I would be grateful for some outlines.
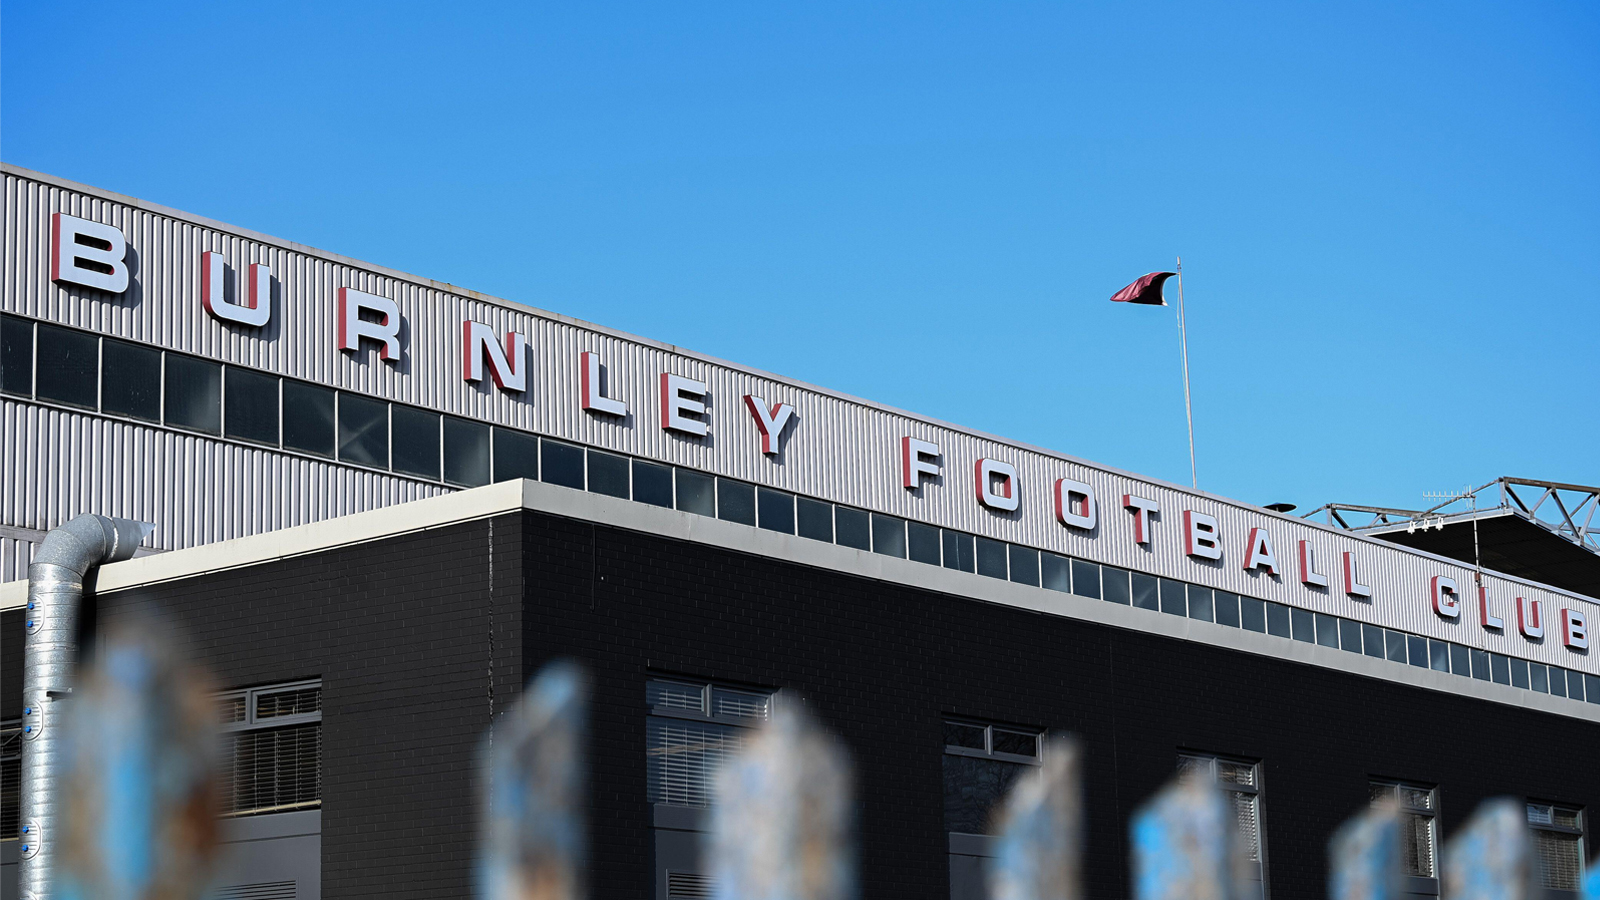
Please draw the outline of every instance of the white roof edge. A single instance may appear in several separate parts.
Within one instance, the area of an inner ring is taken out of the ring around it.
[[[1461,565],[1460,560],[1411,548],[1308,519],[1294,518],[1256,505],[1165,480],[1133,472],[922,415],[691,350],[391,268],[365,262],[164,206],[0,161],[0,172],[76,191],[288,250],[490,304],[515,312],[537,316],[775,382],[800,390],[826,395],[837,400],[1016,449],[1171,490],[1178,493],[1307,526],[1379,547],[1451,565]],[[1600,607],[1600,599],[1491,569],[1486,570],[1509,581],[1543,589]],[[0,609],[10,608],[5,587],[0,585]]]

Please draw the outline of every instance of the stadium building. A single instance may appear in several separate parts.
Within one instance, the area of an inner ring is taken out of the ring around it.
[[[1416,520],[1390,514],[1368,529],[1311,521],[992,436],[650,341],[29,171],[4,167],[4,287],[0,299],[0,634],[3,638],[4,800],[0,891],[18,896],[20,763],[34,722],[68,697],[23,695],[24,647],[53,611],[27,608],[27,563],[46,532],[85,512],[155,523],[146,551],[89,577],[79,644],[153,605],[219,679],[229,766],[225,898],[467,897],[475,838],[474,760],[482,735],[534,671],[557,657],[582,661],[594,682],[588,758],[592,896],[673,900],[709,896],[698,855],[711,772],[789,688],[849,746],[856,769],[863,896],[979,898],[994,803],[1014,777],[1039,763],[1042,734],[1072,731],[1085,748],[1086,885],[1097,899],[1129,896],[1127,826],[1133,810],[1180,767],[1208,771],[1233,800],[1263,898],[1323,897],[1327,840],[1340,822],[1381,796],[1399,798],[1407,813],[1409,891],[1437,897],[1441,844],[1486,797],[1525,799],[1550,897],[1575,899],[1600,793],[1600,663],[1591,647],[1599,557],[1585,528],[1539,527],[1534,512]],[[1456,538],[1476,517],[1481,541],[1469,556]]]

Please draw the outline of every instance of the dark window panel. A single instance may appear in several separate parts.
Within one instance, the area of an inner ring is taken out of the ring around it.
[[[976,564],[977,574],[1004,580],[1008,577],[1007,569],[1006,548],[1005,543],[982,537],[976,537]]]
[[[1196,585],[1187,585],[1188,617],[1210,622],[1215,620],[1212,591],[1208,588]]]
[[[1408,661],[1407,646],[1407,638],[1405,634],[1393,631],[1384,631],[1386,656],[1388,660],[1404,664]]]
[[[1548,693],[1548,670],[1545,665],[1529,662],[1530,684],[1532,690],[1543,693]]]
[[[975,571],[975,552],[973,536],[944,529],[941,534],[943,547],[943,561],[944,567],[971,573]]]
[[[587,487],[589,491],[623,499],[630,499],[630,460],[624,457],[591,449],[588,452],[588,470]]]
[[[1290,608],[1290,614],[1292,626],[1292,639],[1310,643],[1315,641],[1315,619],[1311,612],[1296,608]]]
[[[794,496],[788,493],[765,488],[758,488],[757,495],[758,528],[788,534],[794,534],[795,513]]]
[[[836,541],[840,545],[866,551],[871,549],[871,532],[870,513],[842,506],[835,506]]]
[[[1585,700],[1585,688],[1582,673],[1569,670],[1567,673],[1567,678],[1568,690],[1567,695],[1570,699],[1581,700]]]
[[[1523,689],[1530,689],[1529,664],[1525,659],[1509,658],[1509,674],[1512,686]]]
[[[1264,602],[1267,621],[1267,632],[1275,637],[1292,638],[1292,617],[1289,608],[1280,604]],[[1309,636],[1303,639],[1309,640]]]
[[[905,537],[905,521],[894,517],[880,515],[873,513],[871,519],[873,552],[884,555],[904,558],[906,554]]]
[[[227,437],[273,445],[279,442],[279,380],[276,376],[230,366],[224,372],[225,433]]]
[[[1368,624],[1361,625],[1363,651],[1365,655],[1381,659],[1385,657],[1384,633],[1382,628]]]
[[[388,404],[384,401],[340,391],[338,405],[339,459],[343,461],[386,468],[388,464]]]
[[[1153,576],[1133,571],[1131,575],[1131,584],[1132,602],[1135,607],[1151,610],[1159,610],[1160,606],[1159,597],[1159,580]]]
[[[1179,616],[1186,616],[1186,587],[1183,583],[1170,579],[1162,578],[1160,582],[1160,591],[1161,611],[1168,614]]]
[[[832,543],[834,539],[833,528],[833,505],[826,502],[798,496],[796,501],[798,532],[800,536],[815,540]]]
[[[1341,649],[1358,654],[1363,652],[1363,639],[1361,623],[1346,619],[1341,619],[1339,624],[1340,632],[1339,640]]]
[[[713,476],[692,470],[679,468],[675,470],[676,496],[676,505],[678,510],[708,517],[715,516],[716,509],[715,480]]]
[[[94,335],[40,322],[37,329],[37,373],[36,394],[38,398],[92,409],[97,406],[98,382],[98,338]]]
[[[1072,559],[1072,571],[1073,593],[1085,597],[1093,599],[1101,599],[1101,575],[1099,566],[1091,562],[1077,559]]]
[[[103,412],[154,422],[161,421],[161,399],[162,355],[158,349],[106,338],[102,343],[101,384],[101,408]]]
[[[1214,598],[1216,622],[1229,627],[1240,627],[1240,609],[1238,596],[1229,592],[1219,590],[1214,592]]]
[[[724,478],[717,478],[717,486],[718,518],[724,520],[752,526],[756,525],[755,492],[753,485]]]
[[[462,487],[475,487],[490,483],[490,428],[485,424],[448,416],[443,420],[443,443],[444,449],[443,472],[445,481]]]
[[[221,433],[221,364],[169,352],[165,356],[165,391],[164,414],[168,425],[213,435]]]
[[[1008,546],[1010,577],[1013,582],[1034,586],[1039,586],[1040,577],[1039,564],[1039,551],[1013,544]]]
[[[540,439],[540,477],[542,481],[560,486],[583,490],[585,486],[585,478],[584,451],[582,447],[547,439]]]
[[[983,726],[946,721],[943,726],[944,742],[948,746],[987,751],[986,742],[986,730]]]
[[[1104,600],[1125,605],[1130,605],[1131,597],[1129,578],[1129,572],[1110,566],[1100,566]]]
[[[1255,598],[1240,596],[1240,614],[1241,626],[1246,629],[1264,634],[1267,630],[1266,607],[1262,600]]]
[[[1034,733],[1015,732],[996,727],[991,729],[992,752],[1011,754],[1030,757],[1038,757],[1038,736]]]
[[[33,325],[30,321],[10,316],[0,315],[0,392],[22,396],[32,396],[34,351]]]
[[[1584,674],[1586,701],[1593,704],[1600,704],[1600,676]]]
[[[1417,667],[1426,668],[1430,667],[1430,653],[1427,639],[1419,636],[1410,635],[1406,637],[1407,647],[1407,660],[1409,664]]]
[[[540,473],[540,444],[537,436],[501,428],[494,428],[492,435],[492,474],[495,482],[521,479],[538,480]]]
[[[1027,773],[1036,771],[1037,767],[1027,763],[951,754],[943,754],[945,825],[946,831],[979,834],[994,833],[996,822],[995,813],[1017,779]]]
[[[1479,649],[1469,649],[1471,674],[1474,679],[1487,681],[1491,680],[1491,671],[1490,654],[1486,651]]]
[[[294,381],[285,380],[282,387],[283,407],[283,446],[288,449],[331,458],[336,448],[335,390]]]
[[[1429,664],[1431,669],[1446,673],[1450,672],[1450,654],[1449,645],[1441,641],[1431,640],[1428,642],[1429,648]]]
[[[1041,584],[1044,588],[1067,593],[1071,588],[1071,563],[1069,559],[1052,554],[1044,553],[1041,559]]]
[[[396,472],[430,479],[439,479],[441,469],[441,414],[396,404],[391,408],[392,446],[392,467]]]
[[[1566,697],[1566,685],[1565,670],[1551,665],[1548,669],[1548,681],[1549,693],[1555,696]]]
[[[1506,685],[1511,685],[1511,668],[1509,658],[1498,654],[1492,654],[1490,659],[1492,679],[1499,684]]]
[[[633,487],[633,500],[660,507],[671,508],[673,504],[672,471],[669,467],[634,459],[632,463]]]
[[[1451,666],[1450,673],[1468,677],[1471,677],[1471,651],[1466,646],[1450,644]]]
[[[941,565],[941,542],[939,529],[933,526],[916,522],[907,522],[907,542],[908,556],[911,560],[935,566]]]
[[[1336,649],[1340,647],[1339,621],[1336,617],[1319,613],[1315,614],[1317,643],[1322,646]]]

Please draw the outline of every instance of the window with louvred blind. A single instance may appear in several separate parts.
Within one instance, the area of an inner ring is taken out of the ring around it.
[[[229,692],[217,698],[223,736],[223,809],[226,816],[240,816],[304,810],[321,806],[322,687],[319,682],[299,682]]]

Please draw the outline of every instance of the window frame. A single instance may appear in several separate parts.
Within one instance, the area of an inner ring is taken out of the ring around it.
[[[222,706],[233,699],[242,698],[245,703],[245,717],[235,722],[218,722],[218,733],[223,736],[313,724],[320,726],[323,721],[323,698],[319,696],[317,711],[262,718],[258,715],[258,702],[261,696],[311,688],[323,691],[323,682],[321,678],[303,680],[270,684],[219,692],[212,697],[221,717]],[[220,818],[232,819],[321,809],[323,801],[322,778],[323,760],[320,736],[316,762],[317,798],[284,806],[230,810],[220,813]],[[231,803],[233,798],[224,798],[224,803]]]
[[[1177,765],[1181,773],[1185,759],[1206,762],[1209,776],[1213,785],[1225,792],[1250,795],[1255,801],[1257,859],[1253,861],[1254,880],[1260,887],[1260,897],[1265,898],[1270,895],[1268,878],[1269,864],[1268,844],[1265,826],[1264,767],[1262,760],[1239,756],[1212,753],[1204,751],[1179,749],[1177,756]],[[1240,766],[1249,766],[1252,772],[1252,784],[1246,785],[1221,780],[1219,773],[1220,765],[1225,763]]]
[[[984,746],[983,750],[944,743],[944,754],[965,756],[1041,766],[1045,742],[1045,731],[1031,726],[1023,726],[972,719],[964,717],[946,715],[941,718],[941,726],[946,723],[984,729]],[[1035,741],[1036,753],[1032,756],[994,750],[994,728],[1018,735],[1031,734]]]
[[[1563,900],[1575,900],[1582,895],[1584,882],[1588,874],[1587,843],[1585,830],[1586,820],[1586,808],[1582,806],[1534,799],[1525,799],[1525,813],[1529,830],[1536,832],[1542,832],[1576,838],[1577,870],[1577,891],[1545,886],[1544,858],[1536,849],[1534,855],[1537,861],[1538,889],[1543,896]],[[1559,825],[1555,821],[1556,812],[1572,813],[1578,823],[1574,826]],[[1546,823],[1533,821],[1534,807],[1542,807],[1548,811],[1550,820]]]
[[[1441,865],[1440,798],[1438,786],[1396,779],[1374,777],[1369,779],[1369,799],[1378,787],[1386,789],[1401,814],[1425,817],[1429,820],[1430,859],[1432,866],[1432,874],[1418,875],[1405,873],[1401,876],[1406,880],[1405,893],[1420,896],[1438,896],[1441,891],[1440,869]],[[1427,793],[1428,805],[1424,806],[1408,802],[1404,799],[1406,790]],[[1380,800],[1373,797],[1368,803],[1375,806]]]

